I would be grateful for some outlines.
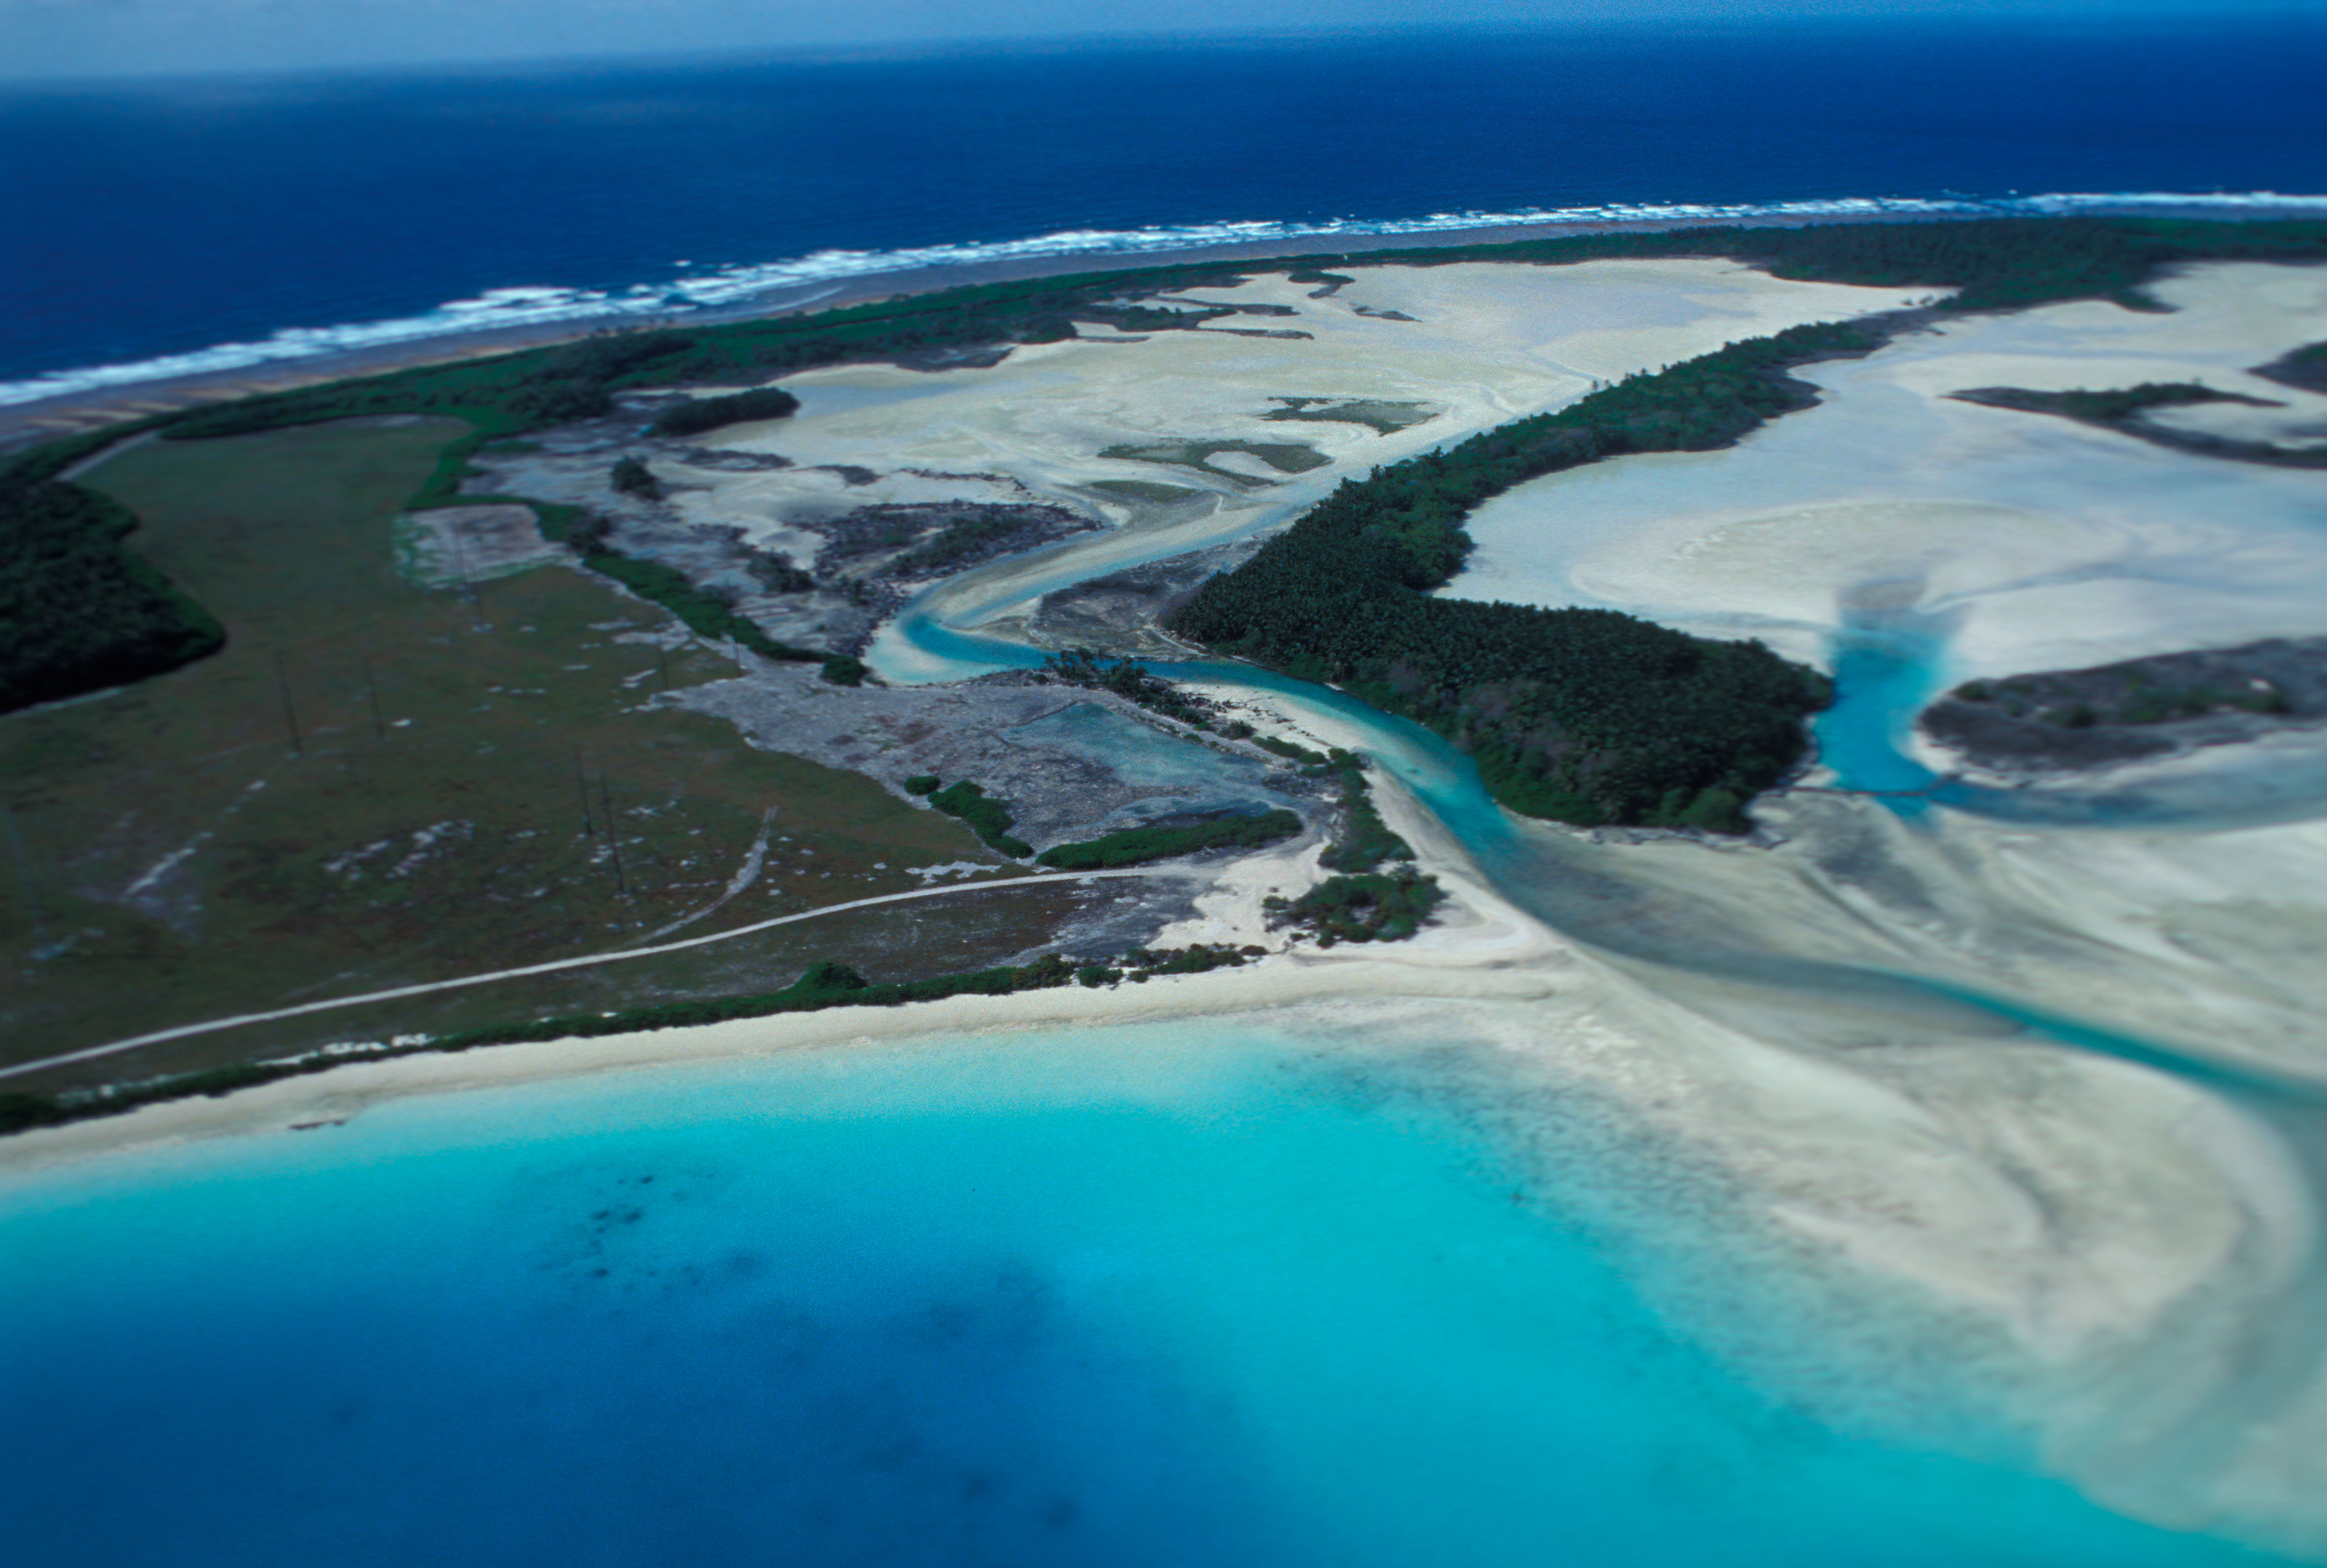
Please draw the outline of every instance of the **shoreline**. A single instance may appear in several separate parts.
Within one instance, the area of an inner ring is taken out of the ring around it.
[[[0,1180],[194,1140],[278,1134],[344,1121],[372,1104],[621,1070],[649,1071],[708,1061],[1034,1030],[1096,1029],[1277,1010],[1357,999],[1416,998],[1532,1000],[1559,990],[1568,948],[1550,929],[1503,902],[1462,866],[1431,866],[1449,886],[1451,919],[1407,942],[1386,947],[1285,950],[1248,966],[1100,988],[1067,985],[997,996],[966,994],[892,1007],[841,1007],[665,1029],[365,1059],[216,1096],[196,1095],[0,1138]]]
[[[1416,849],[1416,869],[1437,879],[1448,896],[1437,917],[1406,941],[1318,949],[1267,932],[1260,877],[1235,874],[1243,866],[1276,872],[1279,857],[1265,850],[1211,868],[1212,885],[1191,918],[1158,934],[1157,942],[1262,942],[1272,950],[1251,964],[1095,988],[1071,985],[994,995],[969,994],[892,1006],[846,1006],[621,1033],[350,1058],[320,1069],[212,1095],[197,1094],[0,1137],[0,1180],[182,1141],[307,1130],[385,1101],[549,1079],[806,1050],[838,1050],[948,1035],[1112,1027],[1363,1000],[1462,999],[1539,1000],[1568,987],[1578,950],[1550,927],[1504,900],[1456,839],[1386,772],[1378,778],[1378,807]],[[1306,732],[1316,716],[1266,705],[1278,724]]]
[[[0,406],[0,453],[160,414],[344,379],[554,346],[606,330],[718,324],[818,313],[933,294],[958,287],[1098,273],[1206,264],[1344,257],[1589,236],[1713,229],[1804,228],[1861,224],[1977,221],[2011,214],[1941,211],[1836,212],[1588,219],[1481,225],[1414,232],[1220,241],[1158,250],[1050,253],[912,267],[812,285],[787,282],[748,302],[665,315],[614,312],[554,322],[438,334],[231,369],[149,379]],[[2187,204],[2104,203],[2056,216],[2179,218],[2265,222],[2317,214],[2319,203],[2289,199],[2282,206],[2225,209],[2193,198]],[[1334,248],[1335,240],[1364,241],[1362,248]]]

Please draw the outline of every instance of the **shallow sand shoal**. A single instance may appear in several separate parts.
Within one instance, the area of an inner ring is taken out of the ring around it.
[[[1274,274],[1231,287],[1184,290],[1185,299],[1272,313],[1229,317],[1295,336],[1249,336],[1225,324],[1128,338],[1109,335],[1020,348],[996,366],[924,372],[878,365],[837,366],[786,378],[802,408],[780,425],[738,427],[711,438],[725,450],[795,466],[741,472],[667,462],[659,470],[690,524],[738,530],[745,541],[771,549],[795,548],[805,526],[852,507],[1015,499],[1065,508],[1107,523],[1105,529],[967,573],[933,589],[918,611],[957,629],[984,628],[1027,611],[1043,592],[1092,576],[1253,535],[1285,522],[1346,479],[1587,395],[1599,383],[1801,323],[1894,311],[1920,294],[1902,290],[1789,282],[1725,260],[1592,261],[1555,267],[1500,263],[1351,266],[1352,282],[1326,294]],[[876,640],[870,662],[889,679],[941,679],[962,671],[916,649],[891,630]],[[1358,421],[1293,417],[1321,406],[1397,406],[1413,421],[1389,431]]]
[[[2172,450],[2058,417],[1960,402],[1949,393],[1999,385],[2057,392],[2184,380],[2281,403],[2297,424],[2327,404],[2251,373],[2296,346],[2327,336],[2327,270],[2240,262],[2191,266],[2153,285],[2164,313],[2089,301],[1943,321],[1861,359],[1813,364],[1793,373],[1821,388],[1821,406],[1781,418],[1721,452],[1621,458],[1529,482],[1482,505],[1468,524],[1479,547],[1449,596],[1621,609],[1706,635],[1761,638],[1791,658],[1827,666],[1838,635],[1879,598],[1891,626],[1932,641],[1946,680],[2089,666],[2166,651],[2327,631],[2327,541],[2315,522],[2327,496],[2327,473],[2263,467]]]

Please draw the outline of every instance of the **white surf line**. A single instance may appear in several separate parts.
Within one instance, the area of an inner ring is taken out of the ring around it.
[[[0,1067],[0,1078],[89,1060],[150,1045],[246,1025],[284,1020],[341,1008],[412,997],[505,980],[670,953],[746,936],[772,928],[855,910],[951,894],[1011,887],[1087,882],[1095,880],[1193,875],[1185,869],[1136,868],[1024,877],[986,882],[928,888],[868,898],[771,919],[726,931],[667,943],[553,961],[454,979],[417,985],[174,1027],[38,1060]]]

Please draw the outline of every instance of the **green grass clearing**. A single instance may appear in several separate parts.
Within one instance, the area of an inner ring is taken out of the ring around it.
[[[394,569],[391,523],[463,428],[451,421],[370,422],[134,447],[85,479],[139,513],[141,548],[227,624],[229,646],[215,657],[107,696],[0,718],[0,769],[30,873],[0,895],[1,1060],[23,1060],[177,1023],[626,946],[718,897],[774,810],[759,882],[691,932],[919,885],[906,867],[982,857],[967,828],[906,805],[857,776],[750,749],[716,720],[641,707],[655,690],[731,675],[719,653],[618,640],[673,628],[669,615],[581,572],[551,565],[485,584],[475,596],[415,586]],[[604,826],[609,798],[619,827],[620,881]]]

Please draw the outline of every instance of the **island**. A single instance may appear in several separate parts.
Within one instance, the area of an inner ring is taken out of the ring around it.
[[[1005,1057],[1119,1027],[1145,1069],[1260,1019],[1352,1104],[1426,1083],[1433,1113],[1496,1125],[1495,1214],[1575,1151],[1618,1191],[1649,1145],[1658,1213],[1762,1262],[1666,1294],[1704,1339],[1759,1367],[1731,1286],[1781,1279],[1832,1367],[1888,1377],[1804,1381],[1805,1408],[1871,1422],[1958,1396],[2021,1420],[2021,1389],[2072,1390],[2025,1415],[2048,1469],[2121,1511],[2312,1551],[2306,1488],[2252,1408],[2327,1408],[2304,1316],[2312,1189],[2291,1143],[2327,1089],[2317,945],[2327,934],[2327,539],[2319,531],[2327,224],[2074,218],[1621,231],[1368,253],[1224,258],[964,285],[812,313],[629,330],[174,407],[18,446],[0,458],[0,529],[21,567],[0,590],[0,829],[12,882],[0,908],[0,1164],[16,1170],[246,1131],[324,1150],[401,1097],[699,1060],[761,1065],[808,1050]],[[1931,1371],[1857,1336],[1874,1321],[1931,1325]],[[2275,1369],[2174,1381],[2154,1366]],[[2185,1433],[2233,1433],[2190,1461]]]

